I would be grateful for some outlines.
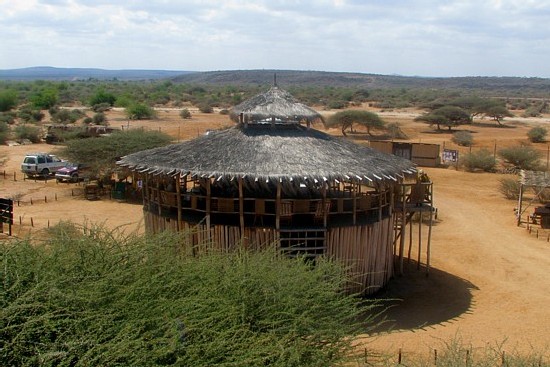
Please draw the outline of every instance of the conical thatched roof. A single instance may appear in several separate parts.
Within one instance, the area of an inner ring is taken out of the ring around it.
[[[146,172],[156,174],[188,174],[206,177],[214,177],[219,180],[228,181],[243,177],[248,181],[294,181],[353,180],[377,181],[394,180],[403,175],[415,173],[415,166],[411,161],[395,156],[386,154],[325,133],[296,124],[273,126],[267,125],[239,125],[225,130],[215,131],[192,140],[172,145],[139,152],[123,157],[118,164],[139,172]]]
[[[273,85],[271,89],[264,93],[255,96],[234,107],[230,114],[231,119],[239,123],[239,118],[242,113],[245,121],[251,123],[265,121],[269,121],[273,119],[277,122],[297,122],[306,121],[308,122],[323,121],[322,116],[314,110],[299,102],[289,93]]]

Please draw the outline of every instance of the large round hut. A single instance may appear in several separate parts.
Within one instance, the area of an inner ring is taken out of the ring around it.
[[[393,273],[394,243],[393,203],[397,185],[417,170],[409,160],[374,150],[311,128],[310,124],[322,118],[317,112],[298,102],[288,93],[274,85],[269,91],[244,102],[233,109],[231,116],[237,125],[224,130],[214,131],[189,141],[135,153],[122,158],[118,164],[142,175],[145,231],[154,233],[165,230],[186,231],[189,245],[197,248],[206,243],[228,251],[241,245],[255,249],[274,243],[289,256],[301,255],[314,257],[322,255],[341,261],[350,268],[356,281],[353,290],[370,294],[385,285]]]

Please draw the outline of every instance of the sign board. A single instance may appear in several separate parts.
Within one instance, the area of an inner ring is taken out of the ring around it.
[[[451,162],[455,163],[458,162],[458,157],[459,153],[457,150],[445,149],[444,149],[442,154],[442,158],[443,162]]]

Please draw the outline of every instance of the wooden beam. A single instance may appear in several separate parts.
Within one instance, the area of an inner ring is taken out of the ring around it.
[[[182,214],[182,207],[181,184],[181,174],[178,174],[175,179],[176,189],[177,211],[178,209],[177,218],[177,225],[176,227],[178,232],[182,231],[181,230]]]
[[[281,201],[281,182],[277,180],[276,199],[276,203],[275,201],[276,209],[276,220],[275,222],[276,226],[276,230],[279,231],[280,229],[280,221]]]
[[[517,226],[520,226],[521,224],[522,207],[523,195],[523,185],[524,184],[520,183],[518,203],[517,214]]]
[[[238,180],[239,202],[239,210],[240,224],[241,236],[241,240],[243,243],[243,245],[247,245],[245,243],[245,233],[244,212],[244,204],[243,185],[243,181],[242,177],[239,177]]]

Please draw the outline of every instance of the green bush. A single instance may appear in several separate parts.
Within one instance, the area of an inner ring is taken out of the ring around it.
[[[126,108],[126,113],[129,119],[134,120],[147,119],[151,119],[156,117],[156,113],[154,109],[144,104],[138,103],[134,103]]]
[[[481,149],[481,150],[469,153],[465,155],[462,159],[462,164],[467,171],[472,172],[482,170],[480,171],[490,172],[494,171],[496,165],[496,161],[492,153],[485,149]]]
[[[97,113],[104,112],[110,110],[112,106],[108,103],[98,103],[100,104],[95,104],[91,106],[92,111],[96,112]]]
[[[186,108],[185,108],[181,110],[179,114],[182,119],[190,119],[192,116],[190,111]]]
[[[0,144],[3,144],[8,140],[9,136],[9,127],[7,123],[3,121],[0,121]]]
[[[499,180],[500,184],[499,188],[501,193],[503,194],[505,198],[512,200],[517,200],[519,199],[519,195],[520,185],[519,180],[516,176],[515,178],[503,178]]]
[[[84,232],[65,223],[50,229],[50,239],[41,244],[24,241],[15,242],[5,241],[0,244],[3,292],[0,305],[2,311],[0,364],[6,366],[24,365],[91,366],[274,366],[330,366],[343,365],[349,360],[355,336],[368,330],[373,321],[368,316],[375,304],[340,292],[346,279],[343,269],[335,263],[319,259],[314,266],[303,259],[286,258],[273,249],[256,252],[237,250],[232,253],[219,253],[214,250],[196,257],[185,251],[181,244],[184,236],[167,233],[153,237],[123,237],[95,228],[86,228]]]
[[[456,144],[460,146],[464,146],[468,147],[473,145],[473,136],[471,132],[467,131],[458,131],[453,134],[453,135],[451,140]]]
[[[104,113],[100,112],[99,112],[95,114],[94,115],[92,118],[92,123],[98,125],[107,125],[107,119]]]
[[[38,122],[42,120],[45,116],[43,112],[40,111],[42,110],[32,108],[31,106],[25,106],[18,111],[17,116],[18,118],[27,123]]]
[[[9,111],[17,106],[18,98],[17,92],[13,90],[2,90],[4,91],[0,91],[0,112],[5,112]]]
[[[546,128],[539,126],[538,127],[534,127],[528,131],[527,135],[530,141],[534,143],[540,143],[545,141],[548,132]]]
[[[213,107],[208,103],[201,103],[198,107],[200,112],[205,113],[212,113],[213,111]]]
[[[527,108],[522,115],[524,117],[540,117],[541,115],[540,108],[536,106],[531,106]]]
[[[51,119],[52,122],[60,124],[64,124],[75,123],[79,119],[85,115],[81,110],[75,109],[71,110],[63,109],[50,109]]]
[[[507,165],[510,165],[517,169],[532,170],[540,170],[542,169],[541,165],[539,161],[541,157],[541,152],[534,148],[530,146],[523,145],[513,147],[505,148],[499,151],[499,156],[504,160]]]
[[[41,142],[42,132],[40,128],[36,126],[29,124],[23,124],[15,127],[15,134],[16,138],[20,140],[23,139],[27,139],[34,143],[38,143]]]
[[[0,122],[3,122],[10,125],[15,123],[15,121],[17,114],[14,112],[2,112],[4,113],[0,113]]]

